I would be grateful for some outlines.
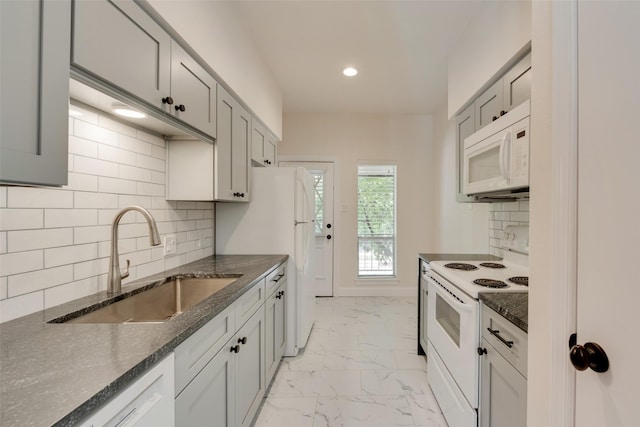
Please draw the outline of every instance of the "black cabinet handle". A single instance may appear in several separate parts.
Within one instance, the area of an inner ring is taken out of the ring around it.
[[[500,112],[500,116],[502,116],[506,114],[508,112],[504,110],[503,110],[501,111]]]
[[[235,345],[230,348],[230,351],[233,353],[238,353],[240,348],[239,345]]]
[[[275,297],[277,299],[281,299],[282,297],[281,293],[279,292],[278,292]]]
[[[482,356],[483,354],[487,354],[487,349],[485,348],[478,347],[477,350],[478,355]]]
[[[180,111],[182,112],[186,111],[186,109],[185,105],[181,104],[180,105],[176,105],[175,107],[176,111]]]
[[[499,118],[497,116],[493,116],[492,121],[495,121]]]
[[[172,105],[174,102],[173,98],[169,96],[167,97],[162,98],[162,102],[163,104],[167,104]]]
[[[495,336],[495,337],[508,347],[511,348],[513,347],[513,341],[508,341],[501,336],[499,334],[500,331],[498,330],[494,330],[490,328],[487,328],[491,335]]]
[[[247,341],[247,337],[243,337],[238,339],[238,343],[245,345]]]
[[[269,160],[265,159],[263,162],[266,164],[269,164]]]

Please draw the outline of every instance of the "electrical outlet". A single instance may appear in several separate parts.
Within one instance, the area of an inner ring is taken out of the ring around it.
[[[166,256],[173,255],[177,253],[177,239],[175,235],[166,235],[168,236],[164,236],[164,256]]]

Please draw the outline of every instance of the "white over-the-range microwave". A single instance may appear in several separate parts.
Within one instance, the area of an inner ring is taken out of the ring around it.
[[[509,112],[465,139],[463,155],[463,192],[468,195],[475,195],[481,197],[517,197],[521,195],[528,195],[529,185],[530,104],[529,99]]]

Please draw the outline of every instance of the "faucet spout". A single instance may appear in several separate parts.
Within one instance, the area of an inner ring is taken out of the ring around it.
[[[113,219],[111,231],[111,246],[107,288],[107,292],[110,296],[121,292],[121,279],[129,276],[129,262],[127,259],[127,267],[124,273],[121,272],[119,264],[118,243],[118,226],[120,221],[124,214],[130,211],[136,211],[142,214],[147,221],[149,232],[150,245],[155,246],[160,245],[160,238],[155,220],[148,210],[138,206],[128,206],[119,211]]]

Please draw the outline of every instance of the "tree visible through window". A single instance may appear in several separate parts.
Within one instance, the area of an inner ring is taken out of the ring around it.
[[[396,165],[358,165],[358,276],[395,276],[395,263],[396,244],[395,240],[396,228]]]

